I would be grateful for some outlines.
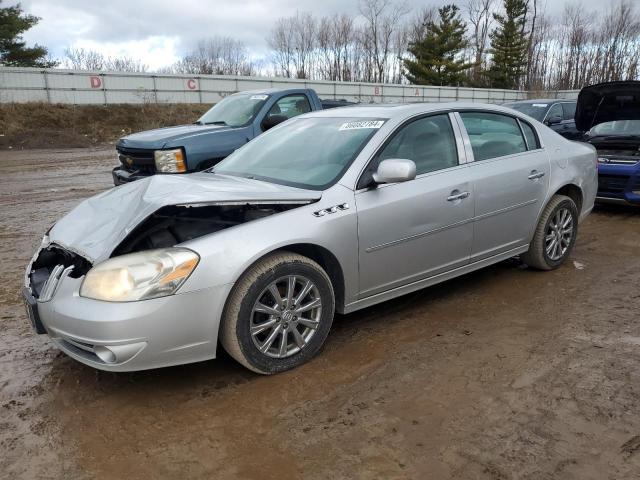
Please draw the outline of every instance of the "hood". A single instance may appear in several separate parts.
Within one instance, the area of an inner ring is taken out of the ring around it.
[[[576,128],[581,131],[588,131],[594,126],[606,122],[621,120],[640,120],[640,81],[622,81],[620,82],[611,82],[598,84],[586,87],[581,90],[578,97],[575,118]]]
[[[117,143],[118,146],[133,148],[160,149],[179,140],[196,136],[227,131],[231,130],[232,127],[220,125],[206,125],[190,124],[156,129],[135,133],[121,138]]]
[[[202,172],[188,175],[158,175],[113,188],[84,201],[54,225],[49,234],[50,241],[78,254],[94,263],[105,260],[130,232],[150,215],[162,207],[176,205],[187,205],[218,204],[298,202],[302,203],[315,201],[321,198],[323,192],[306,190],[249,179]]]

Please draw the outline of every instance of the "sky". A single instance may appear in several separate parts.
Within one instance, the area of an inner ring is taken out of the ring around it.
[[[68,47],[96,50],[107,56],[127,56],[139,59],[153,70],[173,64],[195,45],[199,39],[215,36],[228,36],[244,41],[253,60],[265,59],[268,55],[266,39],[271,27],[278,18],[295,15],[296,11],[312,13],[317,16],[343,12],[354,15],[358,14],[358,0],[97,0],[20,0],[24,11],[42,17],[40,23],[23,35],[29,44],[38,43],[47,47],[54,57],[61,58]],[[425,6],[440,6],[453,0],[406,0],[406,5],[414,12]],[[548,3],[546,10],[552,15],[561,14],[564,4],[577,0],[540,0]],[[595,10],[596,6],[617,0],[579,0],[584,8]],[[19,2],[4,0],[3,6],[12,5]],[[453,1],[459,5],[465,4],[466,0]]]

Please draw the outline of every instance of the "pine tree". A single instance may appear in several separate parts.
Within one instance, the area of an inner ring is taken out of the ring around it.
[[[525,30],[526,18],[528,11],[528,0],[504,0],[504,15],[494,13],[494,18],[498,24],[495,30],[490,34],[492,59],[489,69],[486,73],[491,88],[518,89],[520,85],[520,80],[526,70],[526,64],[528,45],[528,34]]]
[[[415,59],[404,59],[403,63],[407,71],[405,75],[411,83],[416,84],[446,86],[458,86],[465,83],[467,79],[465,71],[474,66],[460,58],[460,53],[466,48],[468,43],[465,37],[466,27],[459,15],[459,8],[454,5],[446,5],[439,9],[439,22],[427,22],[425,36],[421,39],[410,42],[408,50]]]
[[[24,14],[20,4],[10,7],[0,8],[0,65],[7,66],[16,66],[45,68],[55,66],[56,62],[51,62],[46,60],[47,53],[47,48],[37,45],[30,47],[26,47],[26,43],[22,39],[22,33],[28,30],[38,23],[40,18],[32,15]]]

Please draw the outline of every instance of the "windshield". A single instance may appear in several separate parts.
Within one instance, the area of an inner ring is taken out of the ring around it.
[[[201,124],[217,124],[235,127],[243,126],[251,122],[269,97],[267,94],[235,94],[224,99],[218,103],[205,113],[196,123]]]
[[[527,115],[539,121],[542,121],[550,105],[546,103],[510,103],[503,106],[505,106]]]
[[[350,118],[313,118],[296,118],[279,127],[266,132],[233,153],[213,169],[214,173],[240,176],[308,189],[323,190],[337,181],[371,137],[384,124],[384,120],[378,119]]]
[[[640,120],[620,120],[616,121],[604,122],[593,127],[589,132],[589,136],[604,135],[640,135]]]

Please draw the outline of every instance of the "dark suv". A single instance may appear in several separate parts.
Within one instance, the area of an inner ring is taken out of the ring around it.
[[[530,100],[505,103],[504,106],[514,109],[531,117],[543,123],[564,137],[573,140],[580,140],[583,133],[577,130],[575,123],[576,100],[546,99],[535,99]]]

